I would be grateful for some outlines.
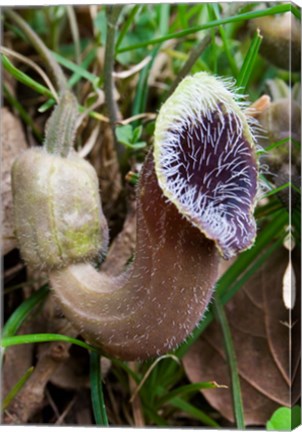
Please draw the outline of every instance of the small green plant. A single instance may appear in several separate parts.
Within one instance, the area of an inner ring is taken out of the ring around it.
[[[143,129],[142,126],[133,127],[132,125],[124,125],[120,126],[116,126],[116,134],[118,141],[127,147],[128,149],[133,150],[138,150],[143,149],[147,146],[146,142],[140,140],[142,133]]]
[[[266,424],[266,430],[271,431],[290,431],[296,428],[301,425],[301,407],[297,405],[292,408],[285,407],[281,407],[276,410]]]

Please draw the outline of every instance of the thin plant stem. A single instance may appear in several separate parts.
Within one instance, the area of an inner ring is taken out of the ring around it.
[[[210,34],[208,34],[204,36],[204,37],[192,50],[187,61],[185,63],[179,72],[176,78],[172,84],[167,96],[168,97],[172,94],[180,82],[190,71],[202,53],[209,44],[210,43],[212,39]]]
[[[232,395],[233,402],[234,416],[236,420],[237,428],[241,430],[245,429],[243,404],[242,399],[240,380],[238,371],[236,355],[233,343],[231,331],[228,322],[222,303],[218,296],[216,296],[214,304],[214,308],[215,314],[220,324],[223,335],[225,350],[226,355],[230,372]]]
[[[76,15],[74,9],[74,7],[70,5],[67,5],[66,8],[70,26],[70,28],[74,44],[75,50],[75,59],[77,64],[80,65],[81,63],[81,54],[80,43],[79,30],[77,22]]]
[[[210,43],[212,39],[211,34],[207,33],[201,40],[192,50],[187,60],[179,72],[177,76],[171,86],[167,95],[168,98],[174,91],[178,85],[186,75],[188,75],[195,63],[196,63],[203,52]],[[212,34],[216,34],[219,30],[219,27],[217,26]],[[228,15],[226,13],[223,19],[227,19]],[[237,9],[241,8],[241,4],[238,4]]]
[[[125,151],[124,147],[117,142],[115,131],[115,124],[119,117],[117,104],[114,97],[114,83],[113,76],[115,53],[115,42],[117,22],[123,6],[117,6],[107,6],[106,10],[107,22],[107,32],[105,52],[104,81],[104,90],[106,103],[111,126],[112,132],[116,146],[118,157],[120,161]]]
[[[44,60],[49,70],[55,81],[60,92],[63,92],[67,87],[67,81],[65,76],[59,64],[55,61],[50,52],[46,46],[39,37],[21,17],[11,9],[4,9],[4,14],[11,20],[17,24],[19,28],[23,31],[35,49]]]

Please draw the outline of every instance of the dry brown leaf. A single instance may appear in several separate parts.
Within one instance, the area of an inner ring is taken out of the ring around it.
[[[288,251],[283,247],[275,251],[271,256],[230,301],[225,308],[228,320],[231,328],[240,377],[246,425],[263,425],[279,405],[290,406],[298,400],[300,384],[300,335],[299,310],[300,300],[297,295],[296,304],[291,314],[292,320],[292,346],[290,346],[289,312],[283,303],[282,290],[282,282],[289,258]],[[196,382],[214,380],[222,384],[228,385],[229,389],[213,389],[202,392],[211,405],[230,421],[234,422],[229,373],[224,350],[223,340],[220,327],[217,322],[213,322],[184,358],[184,364],[187,375],[192,382]],[[300,287],[299,272],[299,258],[296,251],[293,259],[296,269],[297,287]],[[289,366],[290,350],[291,348],[292,367]],[[289,374],[292,369],[292,378]]]
[[[89,157],[92,164],[96,170],[99,178],[103,210],[106,215],[109,220],[109,215],[116,211],[115,206],[122,189],[122,182],[116,152],[114,145],[111,129],[108,125],[104,125],[100,132],[99,137]]]
[[[2,141],[2,163],[1,186],[1,196],[2,208],[1,215],[2,237],[2,254],[4,255],[16,247],[16,242],[13,231],[12,220],[12,204],[11,181],[11,168],[14,161],[21,152],[27,148],[27,145],[21,123],[7,108],[3,107],[1,111]]]

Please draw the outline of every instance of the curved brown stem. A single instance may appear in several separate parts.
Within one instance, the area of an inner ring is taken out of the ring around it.
[[[98,273],[90,264],[76,264],[50,274],[51,283],[66,315],[79,329],[86,339],[99,346],[107,353],[125,360],[142,359],[160,355],[174,348],[187,337],[199,321],[209,302],[217,276],[218,256],[214,242],[208,239],[180,215],[176,207],[164,198],[158,184],[154,169],[153,157],[150,152],[144,165],[138,192],[138,223],[136,255],[134,262],[126,272],[117,277],[111,278],[102,272]]]

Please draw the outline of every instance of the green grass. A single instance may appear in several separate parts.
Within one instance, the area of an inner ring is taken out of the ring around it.
[[[12,401],[15,397],[22,389],[30,377],[34,370],[34,367],[30,367],[25,373],[17,382],[12,388],[8,394],[5,397],[2,402],[2,411],[5,411],[9,406]]]
[[[99,351],[96,348],[80,340],[67,336],[59,334],[54,334],[47,333],[43,334],[32,334],[11,336],[3,337],[1,341],[1,346],[4,348],[24,344],[54,342],[65,342],[77,345],[90,351],[97,352]]]
[[[114,45],[116,70],[126,70],[151,55],[151,60],[138,74],[125,80],[115,80],[120,98],[118,102],[123,118],[146,112],[156,113],[165,99],[170,87],[189,58],[191,52],[205,35],[210,34],[211,41],[191,67],[192,72],[203,70],[232,79],[252,101],[263,93],[266,79],[283,78],[289,83],[291,76],[270,64],[260,55],[262,39],[258,32],[251,35],[246,33],[243,42],[238,37],[248,20],[258,17],[285,13],[290,11],[300,19],[300,10],[290,4],[263,5],[257,10],[255,4],[248,4],[236,14],[225,16],[220,4],[200,4],[189,4],[129,5],[123,11],[119,20]],[[173,427],[173,414],[183,412],[203,427],[220,428],[220,417],[195,403],[200,400],[200,390],[207,388],[218,392],[216,383],[210,382],[192,384],[187,381],[181,360],[218,314],[224,337],[232,380],[232,391],[237,427],[244,428],[244,407],[242,403],[236,361],[232,344],[232,335],[224,314],[223,307],[261,267],[276,249],[282,246],[289,215],[279,198],[279,193],[290,187],[289,183],[285,183],[277,188],[264,176],[270,188],[264,196],[268,201],[264,207],[257,207],[258,234],[254,246],[240,255],[229,269],[221,276],[216,287],[216,312],[211,306],[194,332],[174,353],[178,361],[171,357],[165,357],[155,363],[150,361],[139,364],[135,373],[126,362],[112,360],[112,374],[123,390],[129,395],[129,375],[139,384],[143,382],[138,393],[147,425]],[[91,99],[104,90],[103,70],[98,61],[99,49],[104,50],[106,46],[106,25],[104,7],[100,10],[92,23],[94,34],[87,42],[86,34],[65,42],[61,27],[65,11],[51,7],[43,12],[35,10],[28,13],[28,22],[49,45],[56,61],[64,68],[70,88],[76,88],[78,95],[88,95],[79,99],[79,111],[83,112]],[[60,341],[77,345],[90,352],[91,403],[96,424],[106,427],[108,423],[103,388],[107,382],[102,383],[100,367],[100,351],[80,340],[57,334],[37,334],[17,335],[19,328],[32,313],[38,314],[50,289],[45,286],[21,302],[5,323],[2,334],[2,347],[7,348],[18,344]],[[52,92],[26,69],[19,64],[13,64],[7,56],[1,55],[2,65],[6,72],[21,84],[19,91],[28,90],[35,96],[34,107],[41,114],[52,108],[55,102]],[[118,133],[130,149],[137,143],[151,144],[154,122],[147,123],[137,120],[130,128],[120,127]],[[43,138],[32,113],[27,112],[21,101],[5,85],[3,94],[5,101],[34,133],[36,139],[41,142]],[[7,406],[18,393],[31,374],[31,369],[23,376],[4,402]],[[25,43],[26,39],[17,26],[5,20],[4,30],[9,29],[15,40]],[[150,74],[164,53],[166,61],[157,75],[155,88],[149,85]],[[288,140],[283,139],[257,152],[259,156],[281,150]],[[107,116],[106,107],[102,106],[99,110],[90,112],[89,118],[92,123]],[[134,152],[129,150],[128,157],[141,163],[145,153],[142,145]],[[299,211],[293,213],[294,225],[300,230]],[[83,47],[81,64],[75,61],[79,47]],[[137,183],[138,175],[133,173],[130,183]],[[50,23],[49,35],[45,33],[45,21]],[[293,142],[298,148],[300,143]]]
[[[170,34],[169,34],[143,42],[133,45],[119,49],[116,53],[120,53],[154,45],[173,39],[177,39],[185,37],[196,33],[202,30],[207,30],[218,26],[227,24],[232,23],[243,22],[251,19],[288,12],[292,10],[292,6],[289,4],[282,5],[274,6],[273,7],[252,12],[250,12],[223,19],[214,20],[206,24],[199,26],[192,27],[185,30]]]
[[[244,410],[242,398],[241,388],[239,375],[237,365],[236,355],[233,343],[231,330],[220,298],[217,294],[214,301],[214,311],[218,321],[221,327],[223,335],[226,356],[229,367],[230,373],[232,394],[233,400],[233,406],[234,416],[236,421],[236,425],[239,430],[245,429]]]
[[[90,372],[91,392],[91,396],[94,414],[96,424],[103,426],[108,426],[108,421],[104,399],[102,387],[101,368],[101,358],[99,354],[95,352],[91,352],[90,357]]]

